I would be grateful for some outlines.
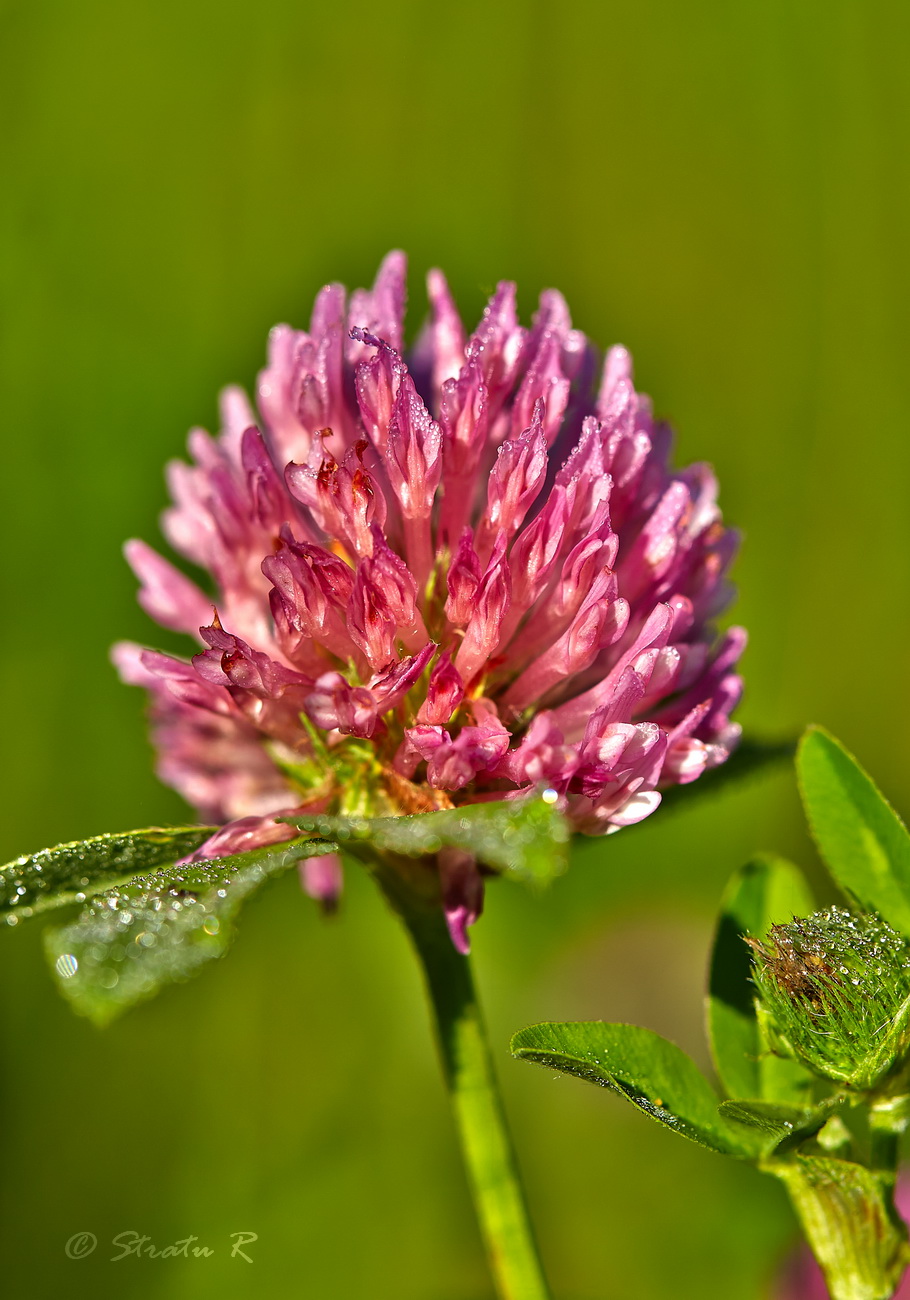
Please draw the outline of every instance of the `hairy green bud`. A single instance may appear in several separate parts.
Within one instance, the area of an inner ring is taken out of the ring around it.
[[[767,940],[746,939],[754,951],[753,978],[758,994],[759,1013],[776,1048],[797,1058],[818,1075],[862,1091],[872,1089],[903,1060],[910,1046],[910,945],[875,914],[861,915],[834,907],[807,917],[772,926]]]

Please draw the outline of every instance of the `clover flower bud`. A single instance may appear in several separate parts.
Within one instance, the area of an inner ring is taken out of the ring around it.
[[[833,906],[806,918],[772,926],[767,941],[747,939],[755,954],[753,972],[759,1007],[774,1047],[802,1061],[813,1073],[863,1092],[872,1089],[901,1064],[910,1046],[910,944],[875,914],[856,914]]]

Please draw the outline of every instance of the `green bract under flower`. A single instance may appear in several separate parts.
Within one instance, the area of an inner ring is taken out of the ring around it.
[[[797,1058],[818,1075],[863,1091],[874,1087],[901,1062],[910,1044],[910,944],[876,915],[857,915],[833,906],[806,918],[772,926],[767,941],[747,940],[755,953],[753,977],[758,993],[758,1007],[773,1047]]]

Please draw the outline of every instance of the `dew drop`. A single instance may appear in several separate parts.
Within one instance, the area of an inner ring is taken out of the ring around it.
[[[66,953],[58,957],[55,963],[55,968],[57,972],[62,978],[67,979],[75,975],[78,969],[78,960],[72,953]]]

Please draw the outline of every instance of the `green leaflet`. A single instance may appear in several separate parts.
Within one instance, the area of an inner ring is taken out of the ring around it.
[[[729,1097],[759,1098],[798,1105],[806,1100],[807,1074],[797,1063],[770,1055],[760,1033],[754,1006],[755,990],[751,977],[752,955],[743,937],[764,938],[772,924],[785,922],[813,911],[814,903],[800,870],[783,860],[765,854],[755,858],[733,875],[724,895],[713,948],[706,1008],[708,1033],[717,1074]]]
[[[793,1150],[810,1137],[816,1136],[837,1111],[847,1104],[846,1096],[835,1096],[814,1107],[804,1108],[760,1100],[739,1100],[722,1102],[718,1110],[725,1119],[755,1130],[764,1138],[764,1151],[766,1156],[781,1155]]]
[[[568,830],[561,814],[540,796],[519,800],[500,800],[469,805],[455,809],[397,817],[373,818],[321,816],[287,820],[308,832],[339,841],[342,849],[355,854],[359,845],[413,857],[435,854],[443,847],[456,847],[470,853],[485,865],[527,882],[543,885],[566,869]]]
[[[906,827],[867,774],[837,740],[818,726],[809,729],[800,744],[797,760],[798,777],[806,813],[822,856],[839,886],[866,911],[877,911],[893,928],[910,937],[910,839]]]
[[[133,876],[176,861],[192,853],[214,830],[210,827],[179,827],[175,828],[151,828],[116,834],[108,834],[81,841],[64,844],[21,857],[0,868],[0,910],[10,922],[74,902]]]
[[[691,1140],[718,1153],[755,1159],[763,1147],[766,1137],[756,1130],[728,1122],[718,1109],[719,1098],[693,1061],[681,1049],[652,1031],[637,1026],[599,1022],[543,1023],[519,1031],[510,1042],[515,1057],[564,1072],[616,1091],[654,1119]]]
[[[334,851],[335,844],[298,840],[225,858],[178,867],[173,866],[137,877],[92,899],[75,922],[46,932],[46,948],[62,991],[77,1011],[102,1025],[139,1000],[155,994],[163,985],[187,978],[205,963],[222,955],[232,938],[234,917],[243,901],[269,878],[283,872],[302,859]]]
[[[101,1024],[168,983],[187,978],[204,962],[222,955],[231,939],[233,918],[244,899],[268,878],[306,857],[346,848],[351,853],[373,848],[412,857],[431,854],[448,845],[464,849],[489,866],[540,884],[564,868],[568,835],[562,816],[541,797],[401,818],[301,818],[307,838],[213,861],[176,867],[174,861],[189,854],[212,832],[207,828],[152,829],[61,846],[12,863],[0,874],[0,902],[15,919],[55,906],[89,900],[76,921],[46,933],[47,950],[63,992],[78,1011]]]
[[[751,1101],[723,1101],[718,1108],[724,1117],[748,1127],[757,1129],[778,1141],[796,1131],[801,1131],[814,1113],[809,1110],[761,1100]],[[827,1114],[819,1114],[817,1128],[827,1120]]]

